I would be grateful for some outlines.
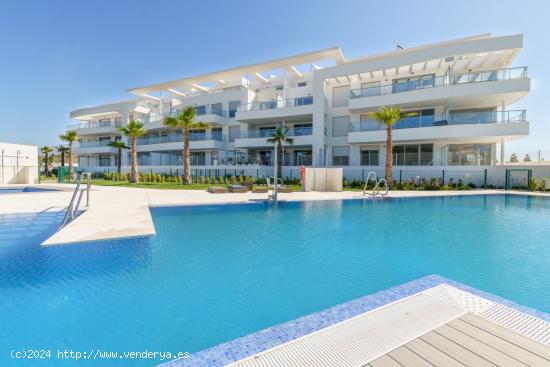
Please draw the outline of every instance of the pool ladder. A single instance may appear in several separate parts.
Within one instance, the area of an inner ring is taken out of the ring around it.
[[[272,190],[271,195],[268,192],[268,201],[278,202],[277,201],[278,193],[278,189],[280,185],[281,187],[283,182],[281,178],[273,177],[267,177],[267,184],[269,188],[270,186]]]
[[[89,199],[90,199],[91,177],[91,172],[81,173],[76,181],[76,186],[69,204],[67,208],[62,222],[59,228],[60,229],[72,221],[76,217],[84,192],[86,192],[86,205],[88,208],[90,204]],[[80,187],[82,181],[84,177],[86,180],[86,187],[81,189]],[[78,198],[75,205],[75,200],[78,194]]]
[[[372,197],[383,197],[387,196],[389,189],[386,180],[384,179],[377,180],[376,173],[374,172],[369,172],[366,179],[365,184],[363,191],[363,196],[368,195]],[[368,191],[367,186],[371,177],[373,177],[373,181],[376,183],[372,191]]]

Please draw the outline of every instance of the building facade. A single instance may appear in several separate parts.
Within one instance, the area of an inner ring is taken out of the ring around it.
[[[386,128],[367,115],[382,106],[395,106],[417,114],[396,123],[394,133],[393,163],[397,167],[492,166],[504,161],[505,142],[529,135],[529,126],[525,110],[514,109],[513,104],[527,95],[530,89],[530,79],[526,67],[513,67],[512,63],[522,48],[523,35],[493,36],[486,34],[347,60],[338,47],[137,88],[128,89],[135,97],[129,100],[76,110],[69,116],[80,123],[68,127],[78,132],[80,140],[75,149],[81,167],[95,172],[116,168],[116,149],[109,146],[110,141],[125,139],[116,129],[133,119],[144,123],[147,134],[138,140],[138,162],[141,169],[162,171],[181,168],[182,137],[179,132],[162,125],[164,116],[174,115],[187,105],[195,108],[198,120],[210,123],[210,128],[193,131],[190,136],[191,163],[193,167],[215,168],[226,167],[268,167],[274,163],[274,147],[266,141],[277,126],[286,126],[294,142],[284,147],[283,162],[285,166],[311,166],[382,167],[386,161]],[[129,155],[125,152],[122,165],[128,167]]]

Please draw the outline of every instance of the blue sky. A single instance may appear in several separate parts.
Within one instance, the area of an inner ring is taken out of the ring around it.
[[[488,32],[498,35],[524,33],[524,48],[514,66],[528,66],[532,82],[531,95],[511,108],[526,108],[531,125],[530,137],[511,143],[508,148],[520,151],[543,149],[550,150],[550,132],[546,110],[550,101],[549,43],[550,29],[548,16],[550,1],[445,1],[390,1],[386,0],[340,1],[207,1],[116,1],[22,1],[3,2],[0,14],[0,106],[0,140],[41,145],[59,144],[57,137],[71,123],[68,113],[76,108],[129,98],[128,88],[241,65],[333,46],[340,46],[347,58],[391,50],[398,44],[407,47]]]

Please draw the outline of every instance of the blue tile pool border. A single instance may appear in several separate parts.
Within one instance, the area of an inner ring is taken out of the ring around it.
[[[550,322],[550,314],[522,305],[463,284],[437,275],[429,275],[424,277],[337,305],[319,312],[304,316],[215,346],[192,354],[187,358],[182,358],[161,364],[162,367],[175,366],[212,367],[223,366],[251,356],[353,317],[412,295],[441,284],[447,284],[500,304],[546,321]]]

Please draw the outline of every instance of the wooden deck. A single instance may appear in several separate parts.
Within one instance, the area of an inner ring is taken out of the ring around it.
[[[550,366],[550,348],[544,345],[469,313],[427,333],[367,364],[368,367],[383,367],[460,366]]]

